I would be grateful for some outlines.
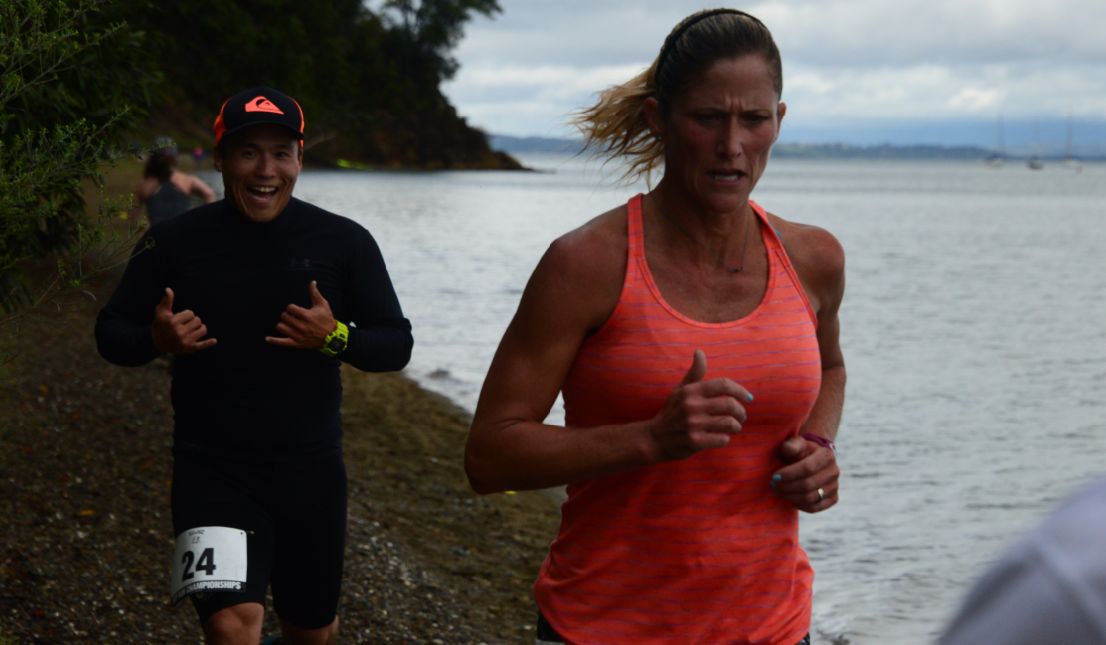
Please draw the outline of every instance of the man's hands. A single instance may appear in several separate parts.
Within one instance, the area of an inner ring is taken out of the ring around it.
[[[696,350],[691,366],[681,383],[673,391],[662,410],[648,427],[663,459],[681,459],[706,449],[723,447],[729,443],[731,436],[741,431],[747,415],[744,405],[754,398],[746,389],[728,378],[717,378],[704,381],[707,368],[706,357],[702,350]]]
[[[321,347],[327,335],[335,329],[337,325],[328,302],[319,291],[316,282],[312,281],[309,286],[312,304],[309,309],[290,303],[282,314],[274,330],[282,336],[266,336],[265,341],[274,345],[303,349],[317,349]],[[207,328],[199,317],[190,310],[173,313],[174,293],[172,289],[167,287],[161,300],[156,307],[151,327],[151,335],[155,346],[159,351],[176,356],[190,354],[209,348],[217,343],[216,338],[206,338]]]
[[[312,304],[310,308],[305,308],[290,303],[283,312],[275,329],[282,336],[266,336],[265,341],[274,345],[302,349],[320,349],[326,338],[338,326],[328,302],[318,289],[316,281],[312,281],[309,286]]]
[[[194,353],[215,345],[218,341],[214,338],[204,338],[207,334],[207,328],[198,317],[190,309],[175,313],[172,310],[174,299],[174,291],[167,287],[161,300],[155,308],[155,313],[151,326],[151,334],[155,346],[159,351],[177,356]]]

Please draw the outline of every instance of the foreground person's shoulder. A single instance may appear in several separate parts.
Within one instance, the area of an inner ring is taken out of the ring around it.
[[[526,289],[528,295],[548,315],[567,325],[565,317],[578,324],[580,330],[592,330],[601,325],[609,316],[618,299],[626,269],[627,246],[625,212],[624,208],[607,212],[554,240],[543,255],[532,275]]]
[[[626,236],[626,207],[621,206],[596,216],[579,227],[568,232],[554,240],[550,245],[542,260],[542,265],[552,265],[567,273],[574,274],[586,279],[598,277],[595,273],[621,269],[625,264]]]
[[[809,271],[821,274],[838,275],[843,274],[845,262],[844,248],[836,237],[830,231],[818,226],[790,221],[769,213],[769,220],[777,232],[793,264],[803,273]]]
[[[364,225],[351,217],[330,211],[313,204],[293,197],[289,204],[289,210],[296,214],[297,219],[302,222],[309,222],[313,225],[320,225],[328,227],[335,231],[348,236],[354,236],[350,239],[365,237],[372,237]]]

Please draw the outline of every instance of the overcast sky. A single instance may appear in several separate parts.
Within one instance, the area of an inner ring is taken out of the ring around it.
[[[1106,0],[779,0],[737,6],[761,18],[772,31],[783,54],[785,100],[788,104],[786,127],[822,125],[831,120],[986,118],[1106,118]],[[600,89],[625,80],[650,64],[668,31],[686,14],[719,5],[685,0],[499,0],[503,11],[492,19],[479,17],[467,25],[465,37],[455,52],[462,69],[443,90],[468,122],[491,133],[545,136],[574,136],[565,123],[570,112],[588,105]]]

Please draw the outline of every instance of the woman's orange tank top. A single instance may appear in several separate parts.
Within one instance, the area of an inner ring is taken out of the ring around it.
[[[707,378],[728,377],[754,394],[743,429],[723,448],[703,451],[686,459],[639,468],[569,486],[560,528],[534,586],[536,602],[546,619],[570,643],[797,643],[809,630],[813,572],[798,541],[798,511],[771,492],[770,477],[782,464],[776,452],[782,441],[799,433],[821,389],[821,367],[814,314],[793,268],[763,209],[752,202],[769,260],[767,287],[760,305],[742,319],[720,323],[701,323],[680,313],[665,301],[652,276],[644,254],[641,194],[628,202],[628,261],[621,296],[609,320],[583,343],[562,388],[567,426],[580,433],[593,426],[639,421],[654,417],[687,372],[696,348],[706,352]]]

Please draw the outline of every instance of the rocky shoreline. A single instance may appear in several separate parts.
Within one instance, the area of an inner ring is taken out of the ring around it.
[[[92,335],[95,314],[117,277],[111,274],[92,281],[86,293],[70,293],[2,330],[0,347],[17,356],[0,366],[0,562],[0,643],[171,643],[203,641],[189,603],[171,607],[167,597],[172,537],[169,508],[171,421],[168,364],[160,360],[139,368],[112,367],[98,356]],[[558,523],[556,503],[543,491],[478,497],[468,488],[461,463],[468,413],[437,394],[425,391],[401,374],[373,375],[346,369],[343,413],[350,499],[340,637],[341,643],[532,643],[535,612],[529,589]],[[277,633],[275,615],[267,611],[267,633]]]

